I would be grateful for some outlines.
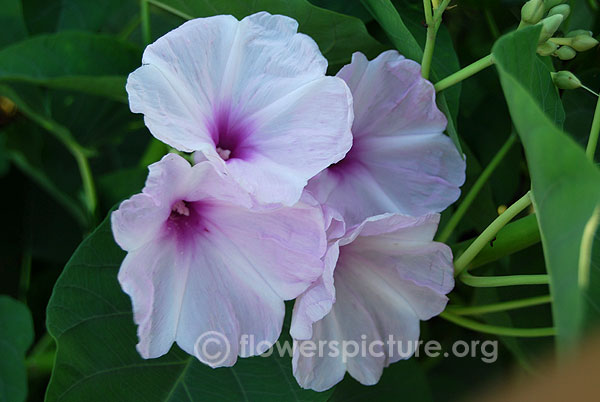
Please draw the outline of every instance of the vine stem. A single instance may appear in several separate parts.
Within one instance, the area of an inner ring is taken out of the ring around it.
[[[600,97],[597,102],[589,137],[588,142],[586,149],[586,154],[590,160],[594,161],[595,152],[597,147],[598,139],[600,132]]]
[[[504,327],[485,324],[445,311],[440,314],[440,317],[459,326],[478,332],[501,336],[524,337],[543,337],[556,335],[556,329],[552,327],[546,328],[520,328]]]
[[[525,275],[510,275],[482,277],[480,276],[474,276],[464,271],[459,277],[462,282],[469,286],[476,287],[501,287],[508,286],[531,285],[540,285],[549,283],[549,277],[547,274]]]
[[[469,208],[481,190],[492,174],[514,144],[517,138],[516,134],[513,132],[497,153],[483,171],[464,198],[439,235],[437,240],[441,242],[446,242]]]
[[[462,81],[483,70],[488,67],[492,66],[494,63],[493,55],[490,54],[482,58],[456,72],[441,80],[437,82],[434,86],[436,92],[440,92]]]
[[[149,4],[148,0],[140,0],[140,12],[141,22],[142,36],[144,44],[146,45],[150,44],[151,40],[150,16],[149,11]]]
[[[458,276],[487,244],[491,241],[498,232],[504,226],[532,203],[530,190],[526,194],[513,204],[503,213],[494,220],[471,244],[455,261],[455,276]]]
[[[441,23],[443,13],[449,4],[451,0],[443,0],[442,3],[437,6],[437,2],[434,4],[435,10],[432,9],[432,0],[423,0],[425,19],[427,27],[426,41],[421,64],[422,76],[427,80],[429,77],[437,33]]]
[[[506,311],[545,304],[552,302],[552,297],[549,295],[541,296],[509,301],[495,303],[491,304],[475,306],[467,306],[451,305],[447,307],[446,311],[456,315],[476,315]]]

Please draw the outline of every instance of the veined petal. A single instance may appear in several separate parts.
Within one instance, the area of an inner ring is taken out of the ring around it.
[[[290,206],[297,202],[307,181],[321,170],[343,158],[351,145],[352,104],[350,92],[342,79],[324,76],[327,63],[313,40],[306,35],[297,33],[297,22],[290,18],[261,12],[238,21],[230,16],[220,16],[193,20],[170,32],[148,47],[144,53],[142,66],[129,76],[127,87],[132,112],[144,113],[145,123],[155,137],[182,151],[199,151],[221,174],[230,176],[237,181],[261,203],[281,203]]]
[[[361,384],[372,385],[378,382],[384,367],[401,359],[409,358],[417,348],[419,333],[419,320],[426,320],[442,312],[447,302],[446,294],[452,289],[454,283],[451,251],[446,245],[431,242],[439,217],[434,215],[417,218],[393,214],[387,214],[370,218],[354,229],[339,241],[340,253],[334,272],[335,302],[327,315],[313,324],[311,338],[297,338],[298,345],[293,360],[294,375],[302,387],[322,391],[331,387],[341,380],[346,370]],[[326,344],[325,353],[307,355],[302,353],[302,343]],[[357,354],[344,345],[355,344],[362,349]],[[306,319],[299,321],[298,327],[306,328]],[[337,347],[338,353],[329,353],[332,347]],[[306,335],[306,329],[300,335]]]
[[[323,256],[326,250],[325,220],[319,205],[307,195],[305,201],[291,207],[254,208],[251,198],[231,179],[220,176],[208,161],[192,166],[177,154],[169,154],[152,166],[143,192],[124,202],[112,215],[113,231],[118,242],[128,253],[120,269],[118,279],[124,291],[131,296],[139,338],[138,350],[143,357],[152,358],[167,353],[173,342],[211,367],[234,365],[238,355],[243,357],[263,353],[276,341],[280,333],[285,309],[283,301],[296,298],[323,274]],[[197,344],[208,334],[218,333],[222,344],[211,344],[211,354]],[[245,342],[253,342],[254,348],[244,347]],[[215,353],[223,358],[214,360]]]
[[[348,227],[356,226],[367,217],[389,212],[418,216],[433,212],[440,212],[457,199],[460,194],[459,188],[465,180],[465,162],[450,139],[443,134],[447,120],[435,105],[435,92],[431,83],[421,77],[419,64],[400,56],[396,51],[386,51],[370,62],[360,53],[355,53],[351,63],[340,70],[337,76],[345,80],[352,92],[355,116],[352,128],[354,139],[352,148],[341,162],[337,163],[310,180],[307,188],[319,201],[341,211]]]

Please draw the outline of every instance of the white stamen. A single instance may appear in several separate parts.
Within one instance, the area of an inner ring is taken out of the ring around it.
[[[230,158],[231,152],[230,150],[219,148],[221,147],[217,147],[216,151],[223,160],[226,161]]]
[[[188,208],[183,200],[179,200],[173,205],[172,210],[180,215],[187,216],[189,216],[190,212]]]

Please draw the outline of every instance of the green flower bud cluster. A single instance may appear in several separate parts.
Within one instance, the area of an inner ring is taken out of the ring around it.
[[[586,51],[593,48],[599,44],[598,40],[592,37],[592,32],[584,30],[575,30],[570,32],[564,37],[554,37],[554,36],[565,19],[569,17],[571,10],[569,4],[564,4],[567,0],[529,0],[523,6],[521,10],[521,22],[519,27],[534,25],[541,25],[541,30],[537,50],[538,54],[545,56],[553,56],[563,60],[569,60],[575,57],[578,52]]]

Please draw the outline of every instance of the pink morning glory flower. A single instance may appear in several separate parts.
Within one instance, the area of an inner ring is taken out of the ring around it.
[[[370,62],[362,53],[354,53],[351,64],[343,67],[337,75],[349,85],[354,101],[353,146],[343,160],[325,170],[310,181],[307,188],[318,201],[338,210],[343,216],[348,227],[354,226],[371,216],[391,212],[415,216],[442,211],[459,197],[459,188],[465,180],[465,163],[450,139],[443,134],[447,120],[435,105],[435,92],[431,83],[422,78],[419,64],[401,56],[395,51],[386,51]]]
[[[196,354],[201,361],[214,366],[232,366],[239,356],[262,353],[274,343],[280,335],[285,309],[283,301],[295,298],[323,273],[322,258],[326,250],[326,239],[322,211],[312,203],[299,202],[296,206],[265,210],[249,209],[254,204],[249,195],[228,177],[219,175],[210,163],[204,162],[192,166],[177,154],[169,154],[160,161],[150,166],[146,184],[142,192],[123,202],[111,217],[113,233],[116,241],[127,253],[119,271],[118,279],[124,291],[131,297],[139,341],[137,348],[143,358],[155,358],[168,352],[174,341],[188,354]],[[210,331],[217,331],[228,340],[218,346],[224,350],[210,350],[211,355],[220,354],[228,358],[216,363],[194,348],[197,338]],[[253,350],[241,347],[242,335],[251,336],[260,346]]]
[[[144,114],[144,122],[155,137],[180,151],[189,152],[199,151],[197,160],[209,160],[220,174],[230,176],[259,202],[292,205],[298,201],[308,180],[331,164],[340,161],[350,148],[352,142],[351,127],[353,118],[352,97],[343,79],[325,76],[327,62],[312,39],[297,32],[298,22],[288,17],[261,12],[239,21],[231,16],[222,15],[192,20],[165,35],[145,49],[141,66],[128,77],[127,86],[131,111]]]
[[[324,276],[295,301],[290,333],[296,342],[293,358],[294,375],[302,387],[322,391],[330,388],[343,379],[346,371],[363,385],[372,385],[378,382],[384,367],[401,359],[409,358],[414,352],[419,336],[419,320],[427,320],[443,311],[447,303],[446,295],[454,287],[452,256],[450,249],[446,245],[432,241],[440,216],[433,214],[416,218],[397,214],[385,214],[369,218],[339,239],[332,242],[325,258]],[[342,354],[344,341],[367,345],[356,356],[352,348],[347,348],[348,354]],[[313,349],[323,344],[321,353]],[[312,349],[302,346],[309,343]]]

